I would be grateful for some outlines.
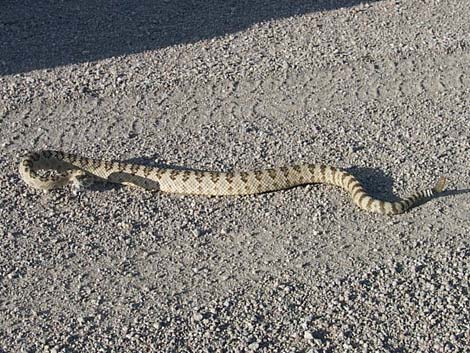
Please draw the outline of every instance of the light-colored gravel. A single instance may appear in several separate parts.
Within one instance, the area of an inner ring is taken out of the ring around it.
[[[10,4],[0,13],[0,256],[0,352],[463,352],[469,348],[470,206],[470,11],[464,0],[365,2],[318,1],[313,8],[308,1],[266,1],[217,3],[180,1],[144,2],[138,6],[104,4],[101,10],[85,0],[54,9]],[[45,194],[27,188],[16,173],[19,158],[26,150],[59,149],[88,156],[219,170],[277,166],[297,162],[323,162],[350,169],[374,195],[389,199],[433,184],[439,175],[448,176],[449,192],[401,216],[387,217],[365,213],[352,204],[348,195],[332,186],[316,185],[249,197],[227,198],[186,197],[101,185],[74,196],[68,188]],[[53,29],[50,39],[44,31]]]

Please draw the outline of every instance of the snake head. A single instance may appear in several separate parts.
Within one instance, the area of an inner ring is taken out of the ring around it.
[[[94,178],[84,171],[82,170],[77,170],[72,173],[69,178],[72,185],[73,190],[73,194],[77,196],[78,192],[89,187],[93,183],[94,179]]]

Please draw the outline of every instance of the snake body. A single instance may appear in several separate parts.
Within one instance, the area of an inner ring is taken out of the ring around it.
[[[168,193],[215,196],[256,194],[285,189],[304,184],[321,183],[336,185],[349,192],[354,203],[364,210],[381,214],[401,214],[420,202],[442,191],[445,186],[445,178],[441,177],[434,188],[416,192],[408,197],[396,202],[389,202],[377,199],[368,194],[359,181],[349,173],[331,166],[308,164],[252,171],[221,172],[185,170],[151,167],[130,163],[126,163],[88,158],[59,151],[44,150],[27,154],[20,163],[19,170],[22,179],[29,185],[37,189],[48,190],[64,186],[68,184],[82,185],[82,181],[88,179],[97,179],[109,182],[135,186],[150,190],[157,190]],[[46,176],[38,174],[38,170],[54,170],[56,174]]]

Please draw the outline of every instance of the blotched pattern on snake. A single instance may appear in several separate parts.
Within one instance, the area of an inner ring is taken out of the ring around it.
[[[377,199],[368,194],[359,181],[352,175],[347,172],[331,166],[307,164],[252,171],[221,172],[185,170],[151,167],[135,164],[87,158],[59,151],[52,151],[47,150],[27,154],[20,163],[19,169],[21,176],[26,183],[32,187],[44,190],[48,190],[72,184],[79,188],[87,181],[95,179],[109,182],[135,186],[150,190],[157,190],[169,193],[216,196],[257,194],[290,188],[299,185],[315,183],[322,183],[336,185],[349,192],[354,203],[364,210],[384,214],[399,214],[406,211],[418,203],[435,195],[443,190],[445,186],[445,178],[441,177],[434,188],[416,192],[408,197],[396,202],[389,202]],[[55,170],[55,174],[46,176],[38,174],[38,170]]]

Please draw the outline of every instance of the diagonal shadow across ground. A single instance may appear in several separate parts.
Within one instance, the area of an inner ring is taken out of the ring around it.
[[[178,1],[162,0],[121,1],[113,0],[79,0],[75,1],[59,0],[27,0],[21,1],[7,0],[1,2],[0,19],[0,75],[6,75],[53,67],[102,59],[120,55],[131,54],[219,36],[240,31],[256,23],[319,11],[326,11],[377,0],[183,0]]]

